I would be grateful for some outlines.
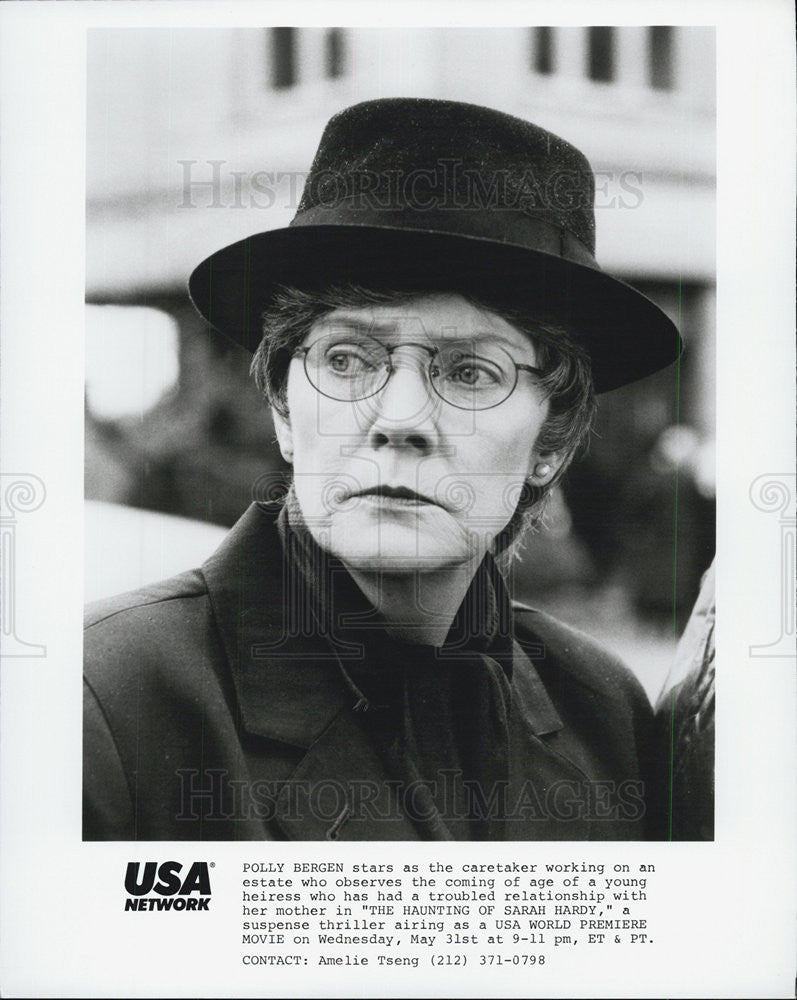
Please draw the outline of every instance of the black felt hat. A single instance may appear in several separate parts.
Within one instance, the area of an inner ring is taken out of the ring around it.
[[[290,285],[308,289],[346,281],[417,289],[459,291],[564,324],[584,343],[590,354],[596,390],[607,391],[650,374],[678,359],[682,343],[673,322],[639,291],[601,271],[595,259],[594,177],[588,161],[574,146],[536,125],[492,109],[457,102],[396,97],[365,102],[343,110],[328,122],[307,179],[297,212],[289,227],[257,234],[214,253],[196,268],[189,281],[190,296],[200,313],[221,332],[252,352],[261,339],[261,316],[277,286]]]

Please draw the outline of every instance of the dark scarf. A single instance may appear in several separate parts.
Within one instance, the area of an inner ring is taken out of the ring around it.
[[[293,586],[293,599],[298,601],[332,645],[343,677],[357,699],[361,721],[392,779],[402,786],[404,803],[411,802],[412,817],[426,839],[504,840],[503,798],[508,788],[508,722],[512,660],[511,606],[503,579],[489,555],[480,565],[442,647],[407,642],[388,635],[385,620],[369,602],[341,562],[319,548],[305,524],[292,490],[277,521]]]

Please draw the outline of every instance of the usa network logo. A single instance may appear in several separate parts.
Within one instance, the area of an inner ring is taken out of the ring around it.
[[[182,863],[175,861],[167,861],[159,864],[153,861],[144,862],[128,862],[124,885],[129,898],[125,902],[125,910],[145,911],[162,910],[194,911],[209,910],[211,890],[208,868],[214,866],[214,862],[194,862],[184,875]]]

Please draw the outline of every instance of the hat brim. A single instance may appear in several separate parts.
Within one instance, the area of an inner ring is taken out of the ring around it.
[[[590,355],[596,392],[607,392],[653,373],[679,359],[682,345],[677,328],[664,312],[639,291],[598,269],[523,246],[476,237],[427,230],[351,225],[308,225],[270,231],[250,236],[211,255],[195,269],[189,280],[189,293],[196,308],[214,328],[249,351],[255,351],[262,336],[262,315],[278,286],[289,285],[310,289],[344,281],[433,290],[459,291],[479,297],[479,292],[512,308],[526,308],[566,326],[585,346]]]

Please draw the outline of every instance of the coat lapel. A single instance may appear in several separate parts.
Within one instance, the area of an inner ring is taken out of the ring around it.
[[[512,644],[513,652],[513,697],[516,708],[525,725],[537,738],[552,734],[564,728],[564,724],[552,702],[532,662],[518,641],[514,639]],[[531,655],[543,655],[544,649],[530,644],[526,647]]]
[[[237,523],[217,551],[202,568],[230,667],[240,714],[240,726],[246,733],[304,748],[309,747],[339,711],[352,701],[338,670],[333,652],[304,618],[304,610],[292,596],[273,515],[254,503]]]

